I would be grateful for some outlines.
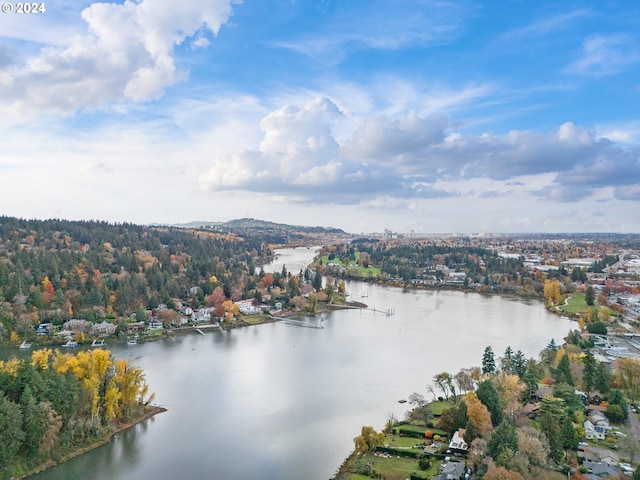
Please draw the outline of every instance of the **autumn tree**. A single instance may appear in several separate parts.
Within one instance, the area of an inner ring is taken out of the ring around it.
[[[629,398],[632,402],[639,398],[640,390],[640,359],[626,357],[628,358],[620,358],[616,359],[616,374],[614,379],[617,385],[626,391]]]
[[[551,280],[547,279],[544,283],[543,289],[543,293],[546,300],[548,306],[556,305],[560,303],[562,297],[560,291],[560,286],[558,280]]]
[[[486,407],[479,399],[475,393],[469,392],[464,397],[464,401],[466,404],[466,411],[469,422],[470,421],[476,426],[479,436],[487,437],[492,427],[492,422],[490,412]]]
[[[374,449],[375,447],[384,443],[385,437],[384,433],[380,432],[376,432],[372,426],[363,426],[360,435],[354,438],[355,448],[356,453],[360,454],[368,452]]]
[[[508,374],[504,372],[500,372],[493,378],[493,384],[498,395],[499,401],[505,412],[513,413],[517,409],[519,396],[525,387],[518,376],[513,374]]]
[[[484,480],[524,480],[524,477],[520,473],[508,470],[501,466],[489,469],[484,476]]]

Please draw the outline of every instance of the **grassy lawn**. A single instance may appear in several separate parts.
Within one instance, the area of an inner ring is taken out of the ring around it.
[[[564,312],[569,313],[586,313],[588,309],[588,306],[586,302],[585,297],[583,294],[578,293],[568,298],[566,304],[560,307]]]
[[[407,478],[413,471],[424,478],[429,479],[437,475],[440,461],[433,461],[431,468],[423,472],[419,468],[417,459],[400,458],[394,457],[387,458],[374,456],[373,454],[366,454],[358,459],[357,463],[365,464],[368,461],[373,463],[372,469],[379,473],[384,477],[393,476],[400,478]]]
[[[405,437],[397,435],[387,435],[386,437],[385,444],[387,444],[391,447],[412,447],[417,444],[425,441],[421,438]]]
[[[242,321],[250,325],[256,325],[264,323],[265,316],[263,315],[248,315],[241,317]]]
[[[380,276],[381,272],[379,268],[371,266],[370,267],[358,266],[348,267],[350,266],[344,264],[340,258],[336,257],[331,260],[328,259],[328,256],[324,256],[314,264],[317,265],[321,260],[323,265],[326,265],[330,262],[343,267],[347,268],[350,273],[358,275],[365,278],[370,276],[375,277]],[[359,252],[356,252],[356,260],[353,262],[356,263],[359,258]]]
[[[434,416],[440,416],[442,413],[442,411],[453,406],[454,406],[454,402],[450,400],[448,401],[435,401],[430,404],[430,407],[432,412]]]
[[[567,299],[566,305],[561,305],[560,309],[566,313],[573,314],[586,314],[589,307],[586,302],[585,295],[581,293],[577,293]],[[609,310],[609,314],[613,317],[618,315],[617,313],[611,310],[607,307],[602,307],[596,303],[593,307],[596,312],[602,308]]]
[[[446,432],[442,430],[435,428],[428,428],[423,426],[417,425],[408,424],[399,425],[394,427],[394,431],[399,432],[403,431],[408,432],[416,432],[421,434],[423,436],[426,430],[430,430],[434,435],[447,436]],[[415,444],[420,442],[418,440],[422,441],[422,439],[417,438],[413,438]]]

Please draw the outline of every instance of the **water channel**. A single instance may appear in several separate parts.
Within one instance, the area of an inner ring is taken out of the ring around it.
[[[144,370],[157,402],[169,410],[118,435],[108,444],[39,475],[36,479],[177,479],[329,479],[353,448],[353,440],[363,424],[381,428],[389,412],[402,417],[407,407],[397,402],[415,391],[429,396],[425,388],[434,374],[480,364],[484,348],[490,344],[498,354],[509,345],[533,357],[554,337],[558,343],[573,326],[570,321],[547,313],[541,303],[501,297],[446,291],[410,291],[349,281],[347,287],[354,298],[380,310],[395,309],[393,316],[358,310],[336,311],[306,321],[318,329],[275,323],[217,333],[169,338],[136,346],[116,345],[110,347],[115,358],[133,359]],[[313,254],[313,249],[283,250],[270,269],[280,271],[283,262],[291,272],[299,272],[294,260],[304,264]]]

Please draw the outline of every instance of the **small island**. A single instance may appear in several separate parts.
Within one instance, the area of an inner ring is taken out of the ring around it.
[[[126,360],[114,360],[109,351],[98,348],[75,354],[55,352],[45,348],[33,352],[29,358],[0,361],[0,479],[20,478],[57,464],[105,443],[116,433],[165,410],[151,404],[155,395],[150,392],[142,370]]]

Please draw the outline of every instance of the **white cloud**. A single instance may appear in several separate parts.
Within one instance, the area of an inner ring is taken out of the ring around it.
[[[3,98],[0,102],[0,110],[6,117],[19,118],[42,114],[70,114],[79,109],[102,109],[114,102],[139,102],[151,100],[162,95],[164,88],[184,78],[188,72],[178,71],[174,61],[174,48],[204,28],[215,35],[231,14],[233,0],[193,0],[176,3],[170,0],[143,0],[138,3],[128,0],[123,3],[93,3],[82,11],[82,18],[86,24],[86,31],[73,37],[65,48],[47,46],[20,64],[16,63],[1,70],[4,85]]]
[[[590,75],[597,76],[618,74],[624,71],[632,65],[640,61],[640,46],[636,38],[630,35],[624,34],[613,34],[608,36],[600,35],[595,35],[590,37],[584,41],[580,58],[568,66],[565,71],[568,73],[579,75]]]

